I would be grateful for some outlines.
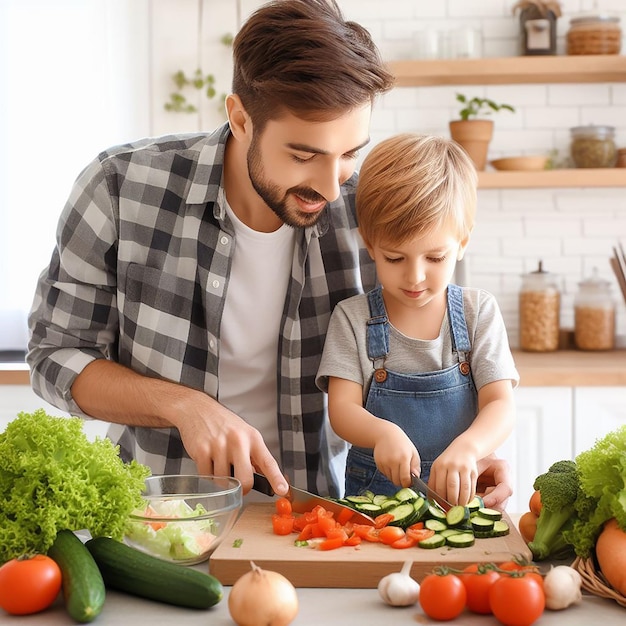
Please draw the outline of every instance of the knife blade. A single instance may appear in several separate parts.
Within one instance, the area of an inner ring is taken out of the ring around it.
[[[346,509],[352,512],[352,516],[351,521],[362,524],[374,525],[374,521],[371,517],[345,505],[343,505],[333,500],[316,495],[307,491],[296,488],[290,485],[289,493],[285,496],[291,503],[292,510],[297,513],[304,513],[309,512],[317,505],[321,506],[337,515]],[[258,473],[254,473],[253,489],[268,496],[272,496],[276,495],[271,486],[268,479],[263,475]]]
[[[426,496],[430,500],[435,501],[446,513],[453,505],[433,490],[419,477],[412,473],[412,487]]]

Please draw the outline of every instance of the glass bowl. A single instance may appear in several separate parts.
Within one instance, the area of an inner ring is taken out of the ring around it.
[[[206,561],[234,524],[242,508],[242,490],[240,482],[236,478],[204,475],[155,475],[147,478],[143,498],[146,506],[131,513],[126,526],[124,540],[127,545],[164,560],[184,565],[192,565]]]

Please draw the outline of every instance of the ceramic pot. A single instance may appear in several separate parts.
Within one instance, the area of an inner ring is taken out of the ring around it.
[[[449,122],[449,126],[451,138],[463,147],[475,164],[478,171],[482,171],[486,168],[488,150],[493,134],[493,120],[487,120],[477,119],[475,120],[457,120]]]

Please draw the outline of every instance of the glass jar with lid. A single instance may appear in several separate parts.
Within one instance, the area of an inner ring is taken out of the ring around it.
[[[620,24],[620,18],[616,15],[595,12],[574,17],[570,21],[570,28],[566,35],[568,55],[593,55],[620,54],[622,34]]]
[[[579,289],[574,301],[575,323],[575,341],[577,349],[586,350],[609,350],[614,348],[615,342],[615,322],[616,308],[611,293],[611,287],[609,281],[601,279],[598,274],[598,270],[594,267],[592,276],[579,283]]]
[[[560,292],[555,275],[544,270],[542,261],[539,261],[538,269],[523,276],[519,299],[520,331],[520,348],[525,351],[542,352],[554,351],[558,349],[559,341],[560,317]]]
[[[615,165],[617,154],[617,150],[614,138],[615,130],[613,126],[600,125],[577,126],[570,129],[571,137],[570,149],[572,158],[577,168],[609,168]]]

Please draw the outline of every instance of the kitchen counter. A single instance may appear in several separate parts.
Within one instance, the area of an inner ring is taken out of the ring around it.
[[[418,605],[403,608],[389,607],[383,603],[375,589],[318,589],[302,588],[297,590],[300,606],[298,617],[292,622],[293,626],[319,626],[323,625],[362,626],[393,624],[398,625],[433,625],[443,623],[427,618]],[[208,611],[184,609],[137,598],[108,590],[105,608],[93,623],[97,626],[117,626],[129,624],[156,626],[208,626],[234,626],[228,610],[228,594],[231,588],[225,588],[225,595],[220,603]],[[541,618],[535,622],[535,626],[588,626],[593,623],[605,626],[623,626],[626,615],[626,610],[611,600],[586,595],[582,603],[563,611],[545,611]],[[22,624],[30,626],[70,626],[74,623],[66,613],[63,604],[59,601],[50,609],[37,615],[9,618],[0,612],[0,624]],[[499,623],[491,616],[481,616],[465,611],[456,620],[445,623],[467,626],[494,626]]]
[[[537,353],[514,350],[513,355],[521,377],[520,385],[525,387],[550,386],[626,386],[626,350],[621,349],[612,351],[588,352],[573,350],[563,350],[547,353]],[[0,384],[30,385],[29,371],[25,363],[0,363]]]

